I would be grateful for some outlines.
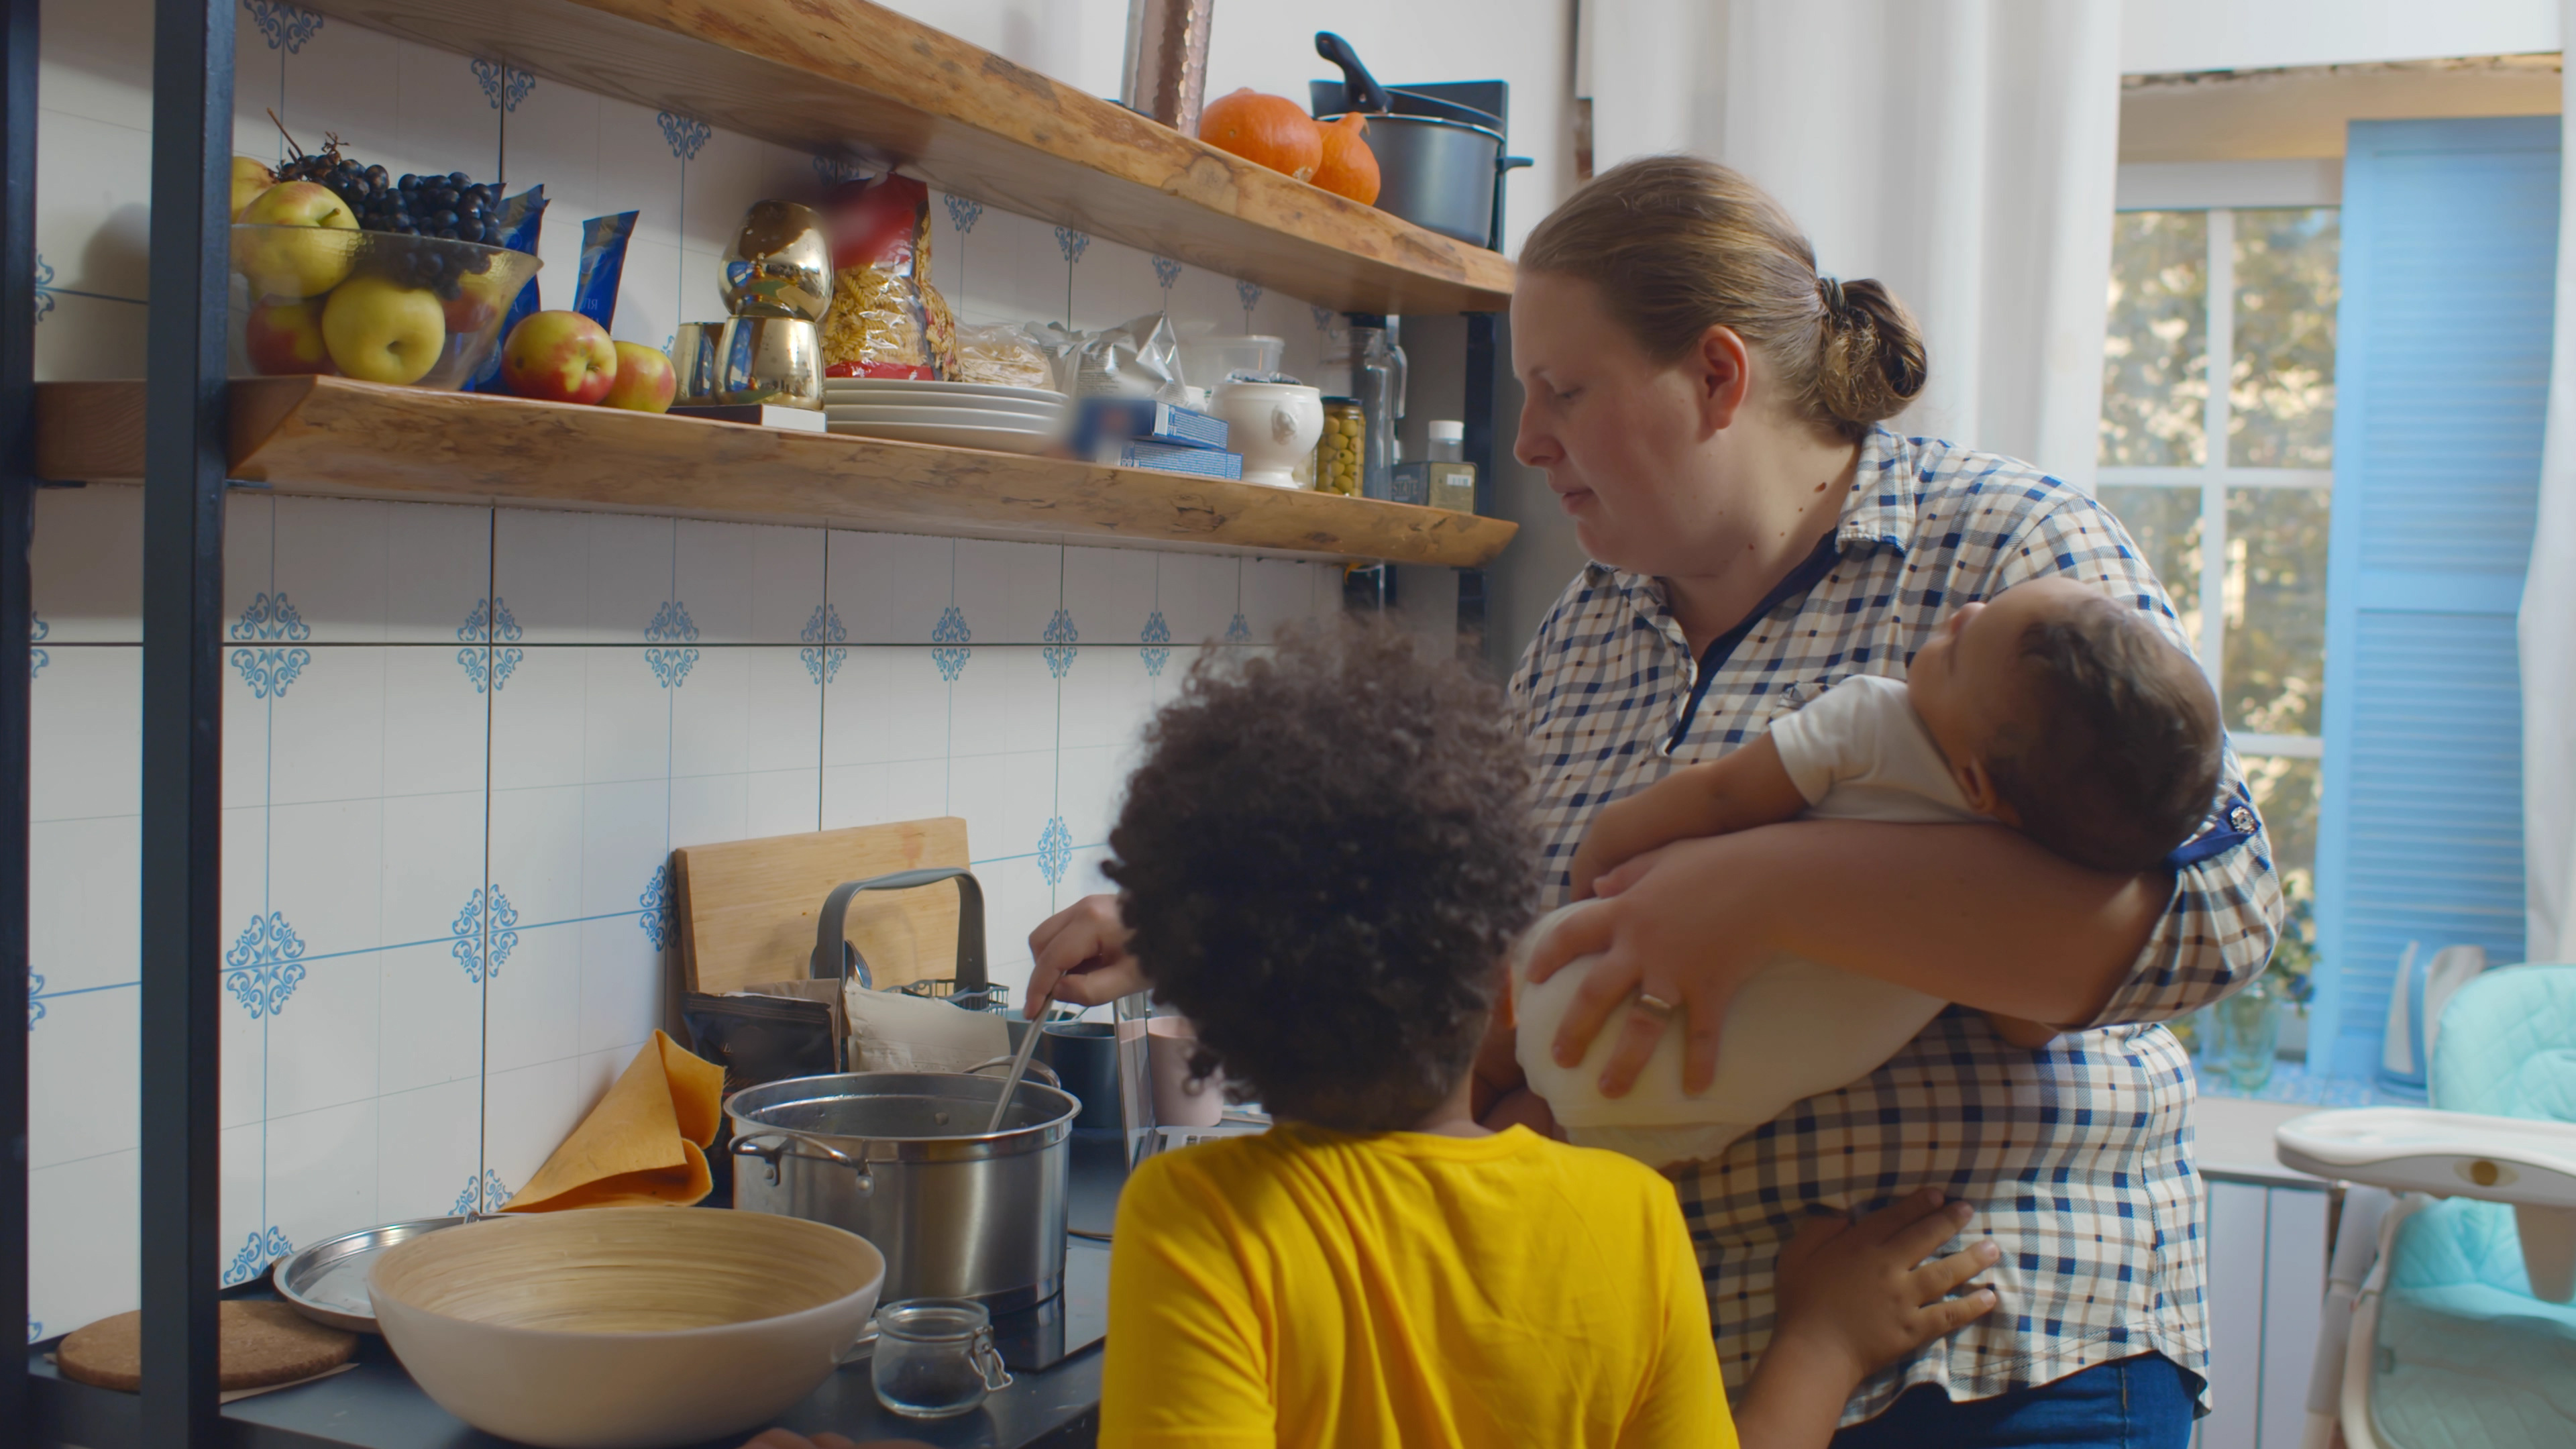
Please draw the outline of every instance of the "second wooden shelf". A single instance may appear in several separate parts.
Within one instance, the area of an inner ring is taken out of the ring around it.
[[[232,384],[232,477],[286,493],[642,513],[959,536],[1302,555],[1467,567],[1490,561],[1518,531],[1509,521],[1412,506],[1073,461],[772,429],[618,410],[370,384],[338,378],[273,378]],[[142,382],[40,384],[37,407],[37,476],[70,482],[138,478],[143,470]]]

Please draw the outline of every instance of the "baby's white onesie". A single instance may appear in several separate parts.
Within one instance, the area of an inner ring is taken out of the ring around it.
[[[1838,1088],[1873,1071],[1922,1029],[1947,1003],[1926,994],[1783,954],[1742,985],[1724,1023],[1715,1082],[1697,1097],[1682,1093],[1683,1034],[1678,1020],[1661,1038],[1646,1068],[1625,1097],[1605,1097],[1596,1084],[1621,1031],[1615,1015],[1576,1068],[1556,1066],[1549,1044],[1595,958],[1582,957],[1535,987],[1525,980],[1531,949],[1581,902],[1544,916],[1523,935],[1511,958],[1519,1063],[1572,1142],[1615,1150],[1655,1166],[1710,1157],[1803,1098]],[[1810,806],[1800,818],[1929,823],[1983,823],[1960,794],[1942,754],[1911,706],[1902,681],[1856,675],[1834,685],[1806,707],[1775,721],[1769,729],[1788,774]]]

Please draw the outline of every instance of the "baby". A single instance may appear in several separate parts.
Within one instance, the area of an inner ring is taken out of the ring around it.
[[[2215,697],[2197,664],[2137,610],[2067,577],[2048,577],[2009,588],[1990,603],[1962,605],[1916,655],[1904,681],[1864,675],[1845,679],[1747,745],[1713,761],[1689,765],[1601,811],[1571,863],[1573,895],[1588,897],[1597,878],[1632,857],[1680,839],[1739,831],[1801,817],[1928,823],[2002,822],[2074,863],[2113,874],[2153,872],[2204,820],[2221,776],[2221,729]],[[1512,957],[1518,1061],[1572,1142],[1614,1149],[1654,1165],[1711,1157],[1797,1100],[1843,1086],[1877,1068],[1946,1005],[1917,991],[1785,956],[1748,980],[1729,1006],[1713,1085],[1695,1098],[1681,1093],[1681,1032],[1667,1030],[1632,1093],[1609,1099],[1596,1085],[1618,1033],[1604,1030],[1578,1067],[1556,1065],[1549,1044],[1591,962],[1577,961],[1536,986],[1526,980],[1531,948],[1565,912],[1556,913],[1526,932]],[[1998,1034],[2019,1047],[2045,1046],[2055,1028],[1988,1014]]]

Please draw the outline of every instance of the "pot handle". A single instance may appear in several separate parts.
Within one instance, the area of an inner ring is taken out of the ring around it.
[[[778,1183],[778,1159],[786,1154],[785,1147],[788,1142],[800,1143],[820,1150],[830,1160],[854,1172],[861,1195],[872,1193],[873,1179],[864,1166],[827,1142],[811,1135],[784,1128],[766,1127],[736,1139],[733,1145],[733,1155],[757,1157],[769,1167],[772,1186]],[[766,1151],[748,1144],[763,1138],[779,1139],[779,1146]]]
[[[1392,100],[1387,91],[1362,64],[1353,47],[1342,37],[1331,31],[1319,31],[1314,39],[1318,55],[1342,69],[1345,80],[1344,105],[1345,110],[1379,114],[1392,111]]]
[[[867,965],[845,938],[848,901],[861,891],[910,889],[955,879],[961,899],[954,976],[957,991],[979,990],[988,986],[983,893],[975,876],[965,867],[929,867],[841,883],[829,893],[818,917],[816,948],[809,960],[809,978],[825,980],[856,976],[863,988],[873,985]]]

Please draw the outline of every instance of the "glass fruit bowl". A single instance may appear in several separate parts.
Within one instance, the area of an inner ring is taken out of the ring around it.
[[[322,227],[235,223],[231,228],[231,268],[247,286],[247,306],[236,305],[231,329],[252,376],[321,374],[447,390],[460,389],[488,360],[512,300],[542,265],[536,256],[500,247],[396,233]]]

